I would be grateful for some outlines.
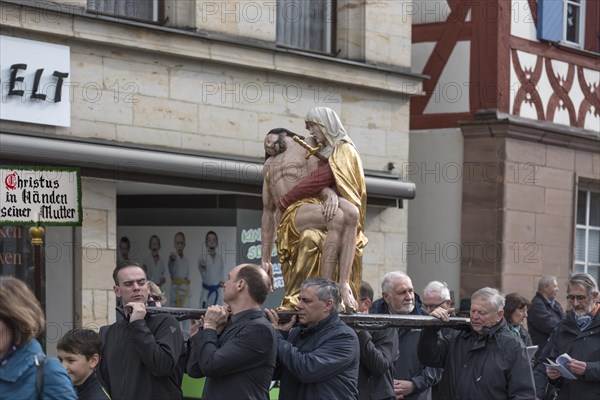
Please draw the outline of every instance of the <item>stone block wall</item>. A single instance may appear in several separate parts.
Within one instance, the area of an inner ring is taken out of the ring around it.
[[[195,28],[204,31],[209,31],[255,39],[270,41],[275,41],[276,37],[276,20],[277,14],[276,1],[230,1],[196,0],[195,11]]]
[[[580,179],[584,178],[600,182],[600,151],[565,148],[549,144],[539,144],[511,139],[506,140],[506,164],[507,190],[505,194],[505,214],[503,231],[504,241],[504,254],[502,286],[521,293],[534,295],[537,286],[537,282],[542,275],[553,275],[557,276],[561,292],[558,299],[565,304],[566,283],[573,265],[574,234],[577,188]]]
[[[80,315],[81,325],[93,329],[99,329],[100,326],[115,322],[115,296],[113,290],[112,270],[113,272],[117,253],[116,220],[116,182],[99,179],[82,178],[82,204],[84,211],[81,233],[81,260],[75,260],[76,267],[81,264],[80,282],[75,282],[75,287],[81,287],[81,306]]]
[[[3,21],[3,34],[34,40],[68,45],[71,49],[71,73],[66,87],[71,103],[71,127],[54,127],[3,121],[3,128],[10,132],[54,136],[76,140],[108,141],[130,146],[150,147],[169,151],[206,154],[216,157],[261,160],[264,155],[263,138],[267,131],[275,127],[284,127],[305,134],[304,117],[311,108],[318,106],[331,107],[338,113],[359,150],[365,169],[384,171],[389,161],[400,165],[408,160],[408,135],[409,95],[421,90],[418,82],[401,74],[311,57],[304,57],[164,30],[146,28],[126,23],[112,22],[51,10],[45,18],[29,18],[36,10],[22,6],[2,3],[8,13]],[[83,225],[81,229],[81,257],[75,263],[81,274],[75,290],[81,290],[79,315],[82,325],[97,327],[114,321],[114,299],[111,274],[116,260],[116,181],[110,177],[88,177],[83,182]],[[407,270],[400,243],[406,242],[406,209],[384,209],[369,207],[366,233],[370,240],[364,256],[364,277],[379,293],[381,279],[386,272],[397,269]],[[256,29],[259,24],[234,27],[228,18],[226,25],[215,24],[214,30],[222,29],[224,33],[264,40],[275,40],[269,24]],[[367,8],[378,7],[377,13],[367,17],[366,26],[383,24],[377,36],[390,29],[391,19],[381,22],[383,5],[397,11],[396,1],[367,1]],[[392,51],[393,43],[387,38],[372,61],[392,64],[399,51]],[[199,22],[201,6],[206,11],[207,1],[197,1],[195,20]],[[409,63],[410,55],[406,53],[398,64]],[[406,30],[402,39],[410,43],[410,30]],[[365,48],[383,44],[368,40]],[[115,171],[136,166],[115,165]],[[85,1],[80,0],[72,6],[85,7]]]
[[[573,267],[575,219],[577,190],[580,180],[600,182],[600,149],[595,138],[584,134],[568,135],[549,125],[543,130],[505,122],[487,124],[471,124],[463,126],[465,171],[472,170],[472,176],[465,175],[463,185],[461,284],[462,295],[469,295],[479,288],[489,286],[500,288],[504,293],[515,292],[531,298],[537,289],[537,282],[543,274],[557,276],[561,292],[558,299],[564,304],[565,284]]]
[[[387,65],[410,68],[411,52],[411,24],[414,7],[411,1],[405,0],[337,0],[337,45],[338,57]],[[273,43],[276,42],[277,0],[266,1],[164,0],[165,26],[219,34],[231,37],[240,37]],[[59,7],[83,10],[87,8],[87,0],[54,0],[40,2],[39,7],[43,13],[50,13]],[[49,22],[56,19],[48,14],[46,18]]]
[[[363,266],[362,279],[373,286],[375,299],[381,296],[381,283],[385,274],[392,271],[400,271],[407,272],[407,263],[404,244],[407,240],[407,211],[405,202],[405,208],[387,208],[367,207],[366,226],[365,233],[369,241],[363,252]]]
[[[412,1],[398,0],[366,0],[365,45],[365,57],[369,62],[373,62],[402,67],[410,68],[411,62],[411,16],[407,13]]]
[[[502,180],[498,171],[502,171],[502,164],[503,142],[499,139],[483,134],[471,137],[465,136],[464,147],[461,245],[461,292],[459,298],[469,295],[483,286],[500,287],[500,280],[501,272],[498,251],[501,245],[502,202],[503,190]]]

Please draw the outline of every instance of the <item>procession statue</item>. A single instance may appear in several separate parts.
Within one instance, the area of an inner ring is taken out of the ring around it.
[[[262,260],[262,265],[265,270],[272,273],[271,256],[277,233],[277,251],[285,285],[285,291],[281,309],[294,310],[298,300],[301,282],[312,276],[322,276],[339,282],[344,312],[355,312],[357,308],[357,298],[362,276],[362,253],[367,241],[364,231],[366,208],[366,188],[362,163],[356,147],[346,132],[337,114],[331,108],[317,107],[308,112],[305,122],[311,136],[305,139],[283,128],[273,129],[267,134],[264,142],[266,157],[263,169]]]

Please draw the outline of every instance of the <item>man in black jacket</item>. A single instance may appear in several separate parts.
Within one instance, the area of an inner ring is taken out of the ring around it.
[[[216,399],[248,399],[265,400],[269,399],[269,389],[276,362],[277,334],[261,307],[269,292],[270,280],[265,271],[256,264],[242,264],[235,267],[228,275],[228,279],[224,285],[224,300],[230,307],[216,305],[210,306],[202,320],[192,328],[191,352],[187,366],[187,373],[193,377],[207,376],[202,397],[205,400]],[[200,324],[203,328],[196,332]]]
[[[415,328],[398,329],[399,356],[395,364],[394,379],[394,390],[398,399],[413,400],[427,400],[431,398],[432,386],[438,382],[441,376],[441,369],[429,367],[422,364],[417,357],[417,346],[421,329]],[[370,310],[371,314],[399,314],[426,315],[422,308],[420,300],[413,287],[410,277],[399,271],[394,271],[386,274],[382,282],[382,299],[376,300]]]
[[[362,330],[356,330],[360,346],[360,360],[358,386],[360,400],[396,400],[393,384],[394,364],[398,356],[398,334],[396,328],[386,328],[372,331]],[[370,284],[362,280],[359,293],[358,312],[367,313],[373,302],[374,291]]]
[[[151,316],[146,314],[146,306],[149,290],[145,266],[129,261],[118,264],[113,272],[114,292],[124,305],[126,318],[111,325],[102,327],[100,333],[102,340],[102,355],[100,365],[100,377],[113,400],[148,399],[162,399],[169,400],[182,398],[181,384],[185,365],[185,356],[183,336],[179,324],[175,318],[164,314]]]
[[[556,299],[559,288],[555,276],[544,276],[539,280],[537,293],[531,301],[531,306],[528,311],[528,315],[527,319],[528,325],[528,329],[533,345],[538,345],[541,349],[546,343],[552,332],[556,326],[565,316],[563,309]]]
[[[425,365],[444,368],[438,394],[439,399],[457,399],[470,400],[493,399],[530,400],[535,397],[533,378],[529,359],[525,347],[518,337],[510,331],[504,318],[504,298],[496,289],[484,288],[475,292],[471,298],[470,324],[472,329],[465,331],[456,331],[447,336],[439,336],[439,328],[424,328],[418,344],[418,357]],[[448,321],[448,311],[442,308],[437,308],[429,315]]]
[[[567,291],[567,298],[572,307],[568,312],[566,318],[559,323],[552,334],[542,353],[544,358],[554,360],[559,356],[566,353],[572,358],[566,365],[576,379],[568,379],[561,376],[560,372],[546,367],[542,362],[538,363],[534,371],[538,399],[542,398],[548,382],[558,389],[558,400],[568,399],[589,400],[600,398],[600,316],[599,291],[597,283],[590,274],[580,273],[572,276],[568,282]]]
[[[281,379],[279,399],[283,400],[300,399],[355,400],[359,397],[357,388],[359,357],[359,346],[356,333],[339,319],[338,310],[341,302],[338,284],[326,278],[314,277],[306,280],[301,284],[298,305],[297,303],[299,326],[291,329],[296,320],[294,316],[289,324],[277,325],[277,315],[275,311],[269,310],[270,319],[280,330],[278,345],[276,378]]]

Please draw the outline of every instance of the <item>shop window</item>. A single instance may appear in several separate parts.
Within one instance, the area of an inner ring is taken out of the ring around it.
[[[314,52],[330,54],[334,52],[335,35],[337,10],[336,4],[336,0],[321,0],[317,1],[301,0],[277,0],[277,44],[284,46]]]
[[[140,20],[148,22],[159,22],[161,0],[87,0],[87,4],[88,10],[96,12],[100,14],[104,14],[112,16],[135,20]]]
[[[37,254],[29,232],[29,226],[12,226],[0,225],[0,277],[10,276],[21,280],[26,283],[40,301],[46,320],[46,328],[41,342],[50,357],[56,357],[56,343],[64,333],[74,327],[74,250],[77,244],[74,238],[74,227],[60,226],[45,227],[45,234]]]
[[[585,28],[585,0],[539,0],[538,5],[538,39],[554,42],[561,42],[579,47],[583,47],[583,43]]]
[[[32,250],[32,246],[28,232],[29,227],[25,226],[0,226],[0,276],[11,276],[23,280],[33,291],[35,286],[34,277],[35,273]]]
[[[583,189],[578,191],[577,200],[576,233],[575,231],[575,255],[574,272],[586,272],[593,276],[598,280],[600,277],[600,191]]]

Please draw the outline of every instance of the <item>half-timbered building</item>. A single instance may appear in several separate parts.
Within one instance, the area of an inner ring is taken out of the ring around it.
[[[436,277],[449,283],[457,299],[485,285],[532,296],[541,275],[557,275],[561,285],[572,272],[587,272],[598,278],[600,265],[600,56],[600,2],[589,0],[457,0],[453,1],[415,1],[406,7],[413,24],[412,47],[412,71],[430,76],[424,84],[426,95],[411,101],[410,160],[403,171],[416,182],[420,201],[412,203],[409,215],[408,272],[414,276],[417,287]]]

